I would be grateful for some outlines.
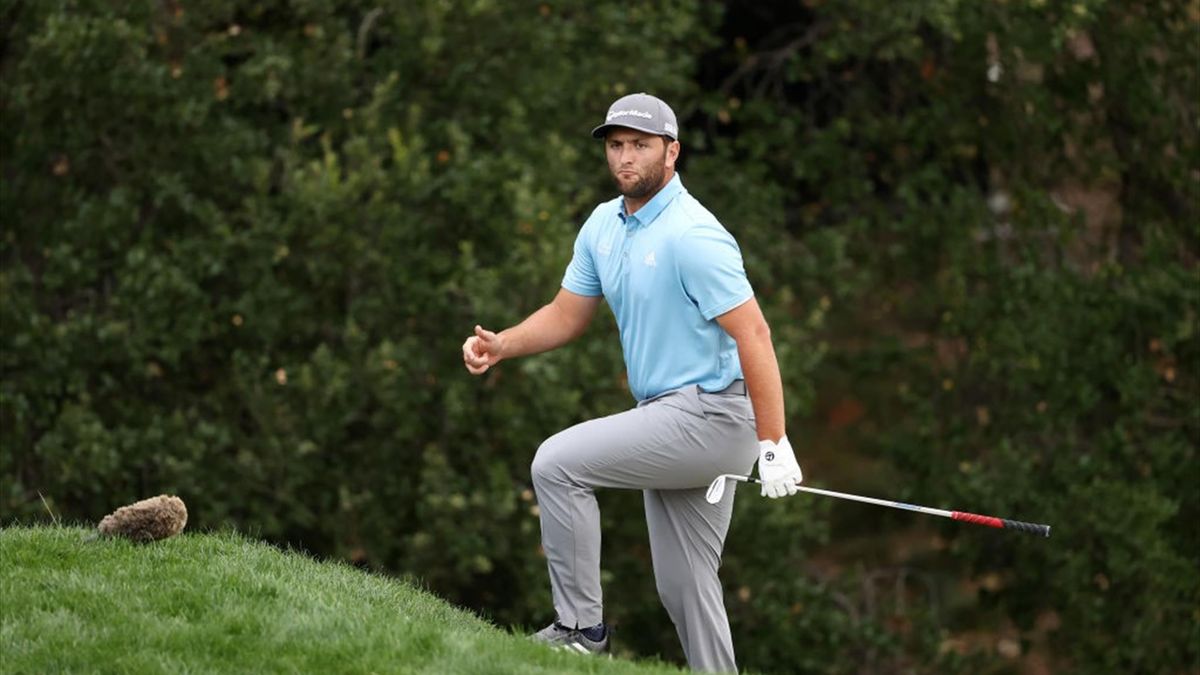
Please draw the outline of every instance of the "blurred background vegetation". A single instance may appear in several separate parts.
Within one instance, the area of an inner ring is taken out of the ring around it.
[[[93,522],[120,504],[167,491],[187,500],[194,529],[234,526],[257,537],[416,579],[444,597],[518,630],[553,618],[527,466],[541,440],[564,426],[631,405],[612,318],[605,312],[578,344],[470,378],[458,348],[474,324],[509,326],[554,296],[581,219],[613,191],[591,129],[614,97],[643,89],[669,100],[681,117],[685,183],[738,238],[785,370],[791,436],[810,484],[1054,525],[1049,541],[808,496],[774,503],[741,493],[722,572],[740,663],[759,672],[930,673],[1193,673],[1200,667],[1200,378],[1200,74],[1200,2],[1116,0],[808,0],[793,2],[207,1],[3,0],[0,4],[0,155],[3,232],[0,242],[0,519],[5,523],[47,520],[42,498],[65,519]],[[625,652],[682,661],[673,629],[655,594],[639,494],[603,492],[606,607]]]

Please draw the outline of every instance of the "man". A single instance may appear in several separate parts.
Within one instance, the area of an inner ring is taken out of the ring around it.
[[[674,168],[680,151],[676,118],[668,104],[642,92],[617,99],[592,137],[604,139],[609,168],[621,196],[598,206],[583,225],[557,297],[516,326],[495,334],[478,326],[462,346],[465,365],[471,374],[482,374],[502,360],[558,348],[582,334],[603,297],[608,301],[618,323],[630,388],[638,403],[633,410],[576,425],[544,441],[531,463],[557,619],[534,639],[590,653],[608,649],[608,631],[603,621],[600,578],[600,527],[595,488],[643,489],[656,585],[662,602],[675,625],[690,667],[698,670],[733,671],[737,669],[717,570],[733,507],[733,489],[716,506],[705,502],[706,487],[719,474],[749,472],[757,458],[765,496],[793,495],[803,476],[785,434],[782,383],[768,328],[745,274],[738,245],[712,214],[687,192]]]

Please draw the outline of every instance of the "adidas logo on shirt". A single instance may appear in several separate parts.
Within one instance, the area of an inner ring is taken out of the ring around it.
[[[656,267],[655,255],[652,250],[644,259],[644,265],[651,267]]]

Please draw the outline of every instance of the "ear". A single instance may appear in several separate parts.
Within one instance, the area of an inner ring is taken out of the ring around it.
[[[667,167],[674,168],[675,163],[680,153],[681,146],[677,139],[667,144],[666,151],[665,164]]]

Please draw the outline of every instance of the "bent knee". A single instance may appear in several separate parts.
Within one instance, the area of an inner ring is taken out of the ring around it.
[[[562,458],[562,443],[558,441],[559,435],[555,435],[542,442],[537,451],[531,464],[531,476],[535,481],[553,480],[563,476]]]

